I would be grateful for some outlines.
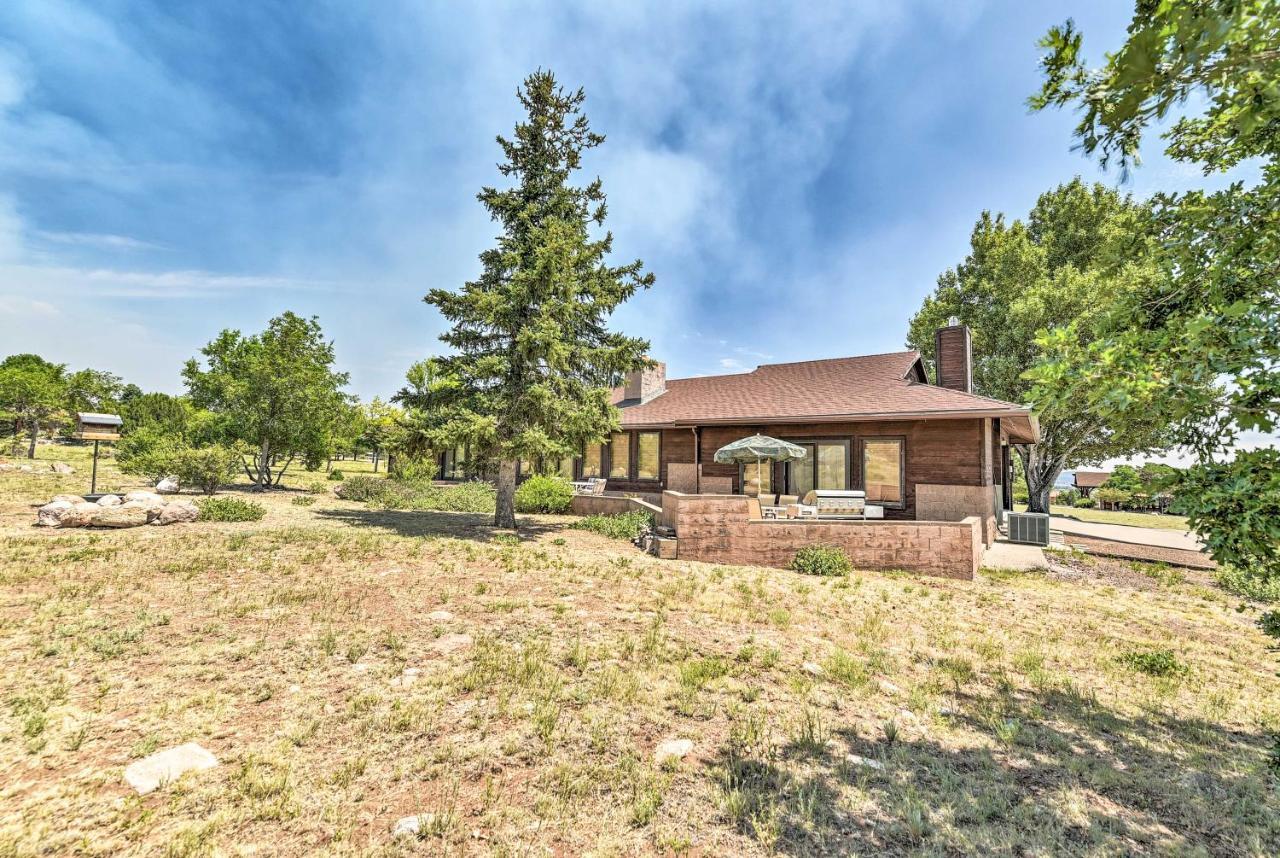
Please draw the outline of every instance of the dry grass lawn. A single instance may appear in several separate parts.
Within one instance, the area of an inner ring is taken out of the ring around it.
[[[1053,575],[989,574],[972,583],[873,573],[818,580],[779,570],[661,561],[548,516],[527,520],[518,538],[493,532],[478,515],[376,511],[323,494],[309,507],[291,503],[300,492],[270,493],[263,521],[100,532],[35,530],[33,504],[86,483],[83,451],[42,447],[41,456],[74,461],[76,476],[0,474],[0,855],[332,855],[1193,854],[1280,855],[1280,709],[1275,658],[1250,609],[1205,582],[1151,567],[1075,558]],[[139,798],[122,782],[123,767],[151,752],[193,740],[222,762]],[[656,764],[654,747],[672,737],[694,743],[684,760]],[[419,839],[393,840],[396,819],[423,813]],[[107,464],[106,482],[127,487]]]

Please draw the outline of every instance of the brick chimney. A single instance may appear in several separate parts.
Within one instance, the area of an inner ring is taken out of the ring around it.
[[[646,402],[665,392],[666,365],[662,362],[651,362],[649,366],[642,369],[626,373],[624,389],[624,400]]]
[[[935,350],[936,382],[938,386],[969,392],[973,391],[972,374],[972,354],[970,330],[955,317],[951,317],[947,326],[939,329],[935,335]]]

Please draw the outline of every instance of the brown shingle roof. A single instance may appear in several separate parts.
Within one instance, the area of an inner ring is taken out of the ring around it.
[[[1075,487],[1092,488],[1099,487],[1107,481],[1111,475],[1111,472],[1074,471],[1074,483]]]
[[[912,370],[920,356],[915,350],[876,355],[765,365],[746,373],[667,380],[666,392],[644,403],[623,401],[621,388],[614,390],[614,403],[620,406],[624,428],[717,423],[819,422],[829,420],[920,417],[995,416],[1028,416],[1028,409],[1007,402],[918,382]]]

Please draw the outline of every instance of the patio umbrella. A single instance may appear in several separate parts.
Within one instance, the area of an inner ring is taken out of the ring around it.
[[[721,464],[748,463],[755,460],[757,467],[757,486],[761,486],[761,462],[766,459],[781,462],[805,458],[807,454],[804,448],[776,438],[757,434],[728,444],[716,451],[714,461]]]

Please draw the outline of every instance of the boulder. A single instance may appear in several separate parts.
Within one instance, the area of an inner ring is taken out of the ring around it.
[[[51,463],[51,469],[55,472],[61,474],[72,474],[75,472],[73,468],[65,463],[59,462]]]
[[[180,485],[176,476],[167,476],[158,481],[155,487],[157,493],[164,494],[172,494],[177,493],[180,489]]]
[[[81,496],[66,494],[57,494],[50,500],[55,501],[65,501],[72,504],[85,503],[85,499]]]
[[[161,508],[155,522],[160,525],[165,525],[196,521],[199,515],[199,509],[194,503],[183,501],[179,502],[169,502]]]
[[[102,496],[98,499],[97,504],[102,507],[107,507],[120,505],[123,501],[119,496],[112,494],[107,494]]]
[[[146,508],[141,507],[117,505],[113,507],[102,508],[88,520],[88,525],[94,527],[123,528],[134,527],[148,524],[149,514]]]
[[[165,501],[158,493],[145,490],[136,490],[127,493],[123,498],[124,502],[147,501],[158,504],[163,504]]]
[[[126,501],[115,509],[141,509],[146,513],[148,523],[157,519],[165,505],[163,499],[157,499],[156,501],[144,500],[140,500]]]
[[[172,782],[188,771],[200,771],[218,766],[218,761],[212,753],[195,743],[188,743],[152,754],[128,766],[124,772],[125,781],[140,794],[144,795]]]
[[[663,765],[677,763],[690,753],[693,749],[693,741],[686,739],[668,739],[657,746],[654,756],[654,760],[657,765]]]
[[[83,501],[73,504],[72,510],[63,521],[62,527],[78,527],[87,526],[92,517],[102,512],[103,508],[92,502]]]
[[[34,467],[29,464],[23,464],[17,467],[17,471],[24,473],[34,473]]]
[[[72,513],[74,506],[71,502],[63,500],[54,500],[41,507],[38,512],[37,526],[52,527],[61,527],[65,518]]]

